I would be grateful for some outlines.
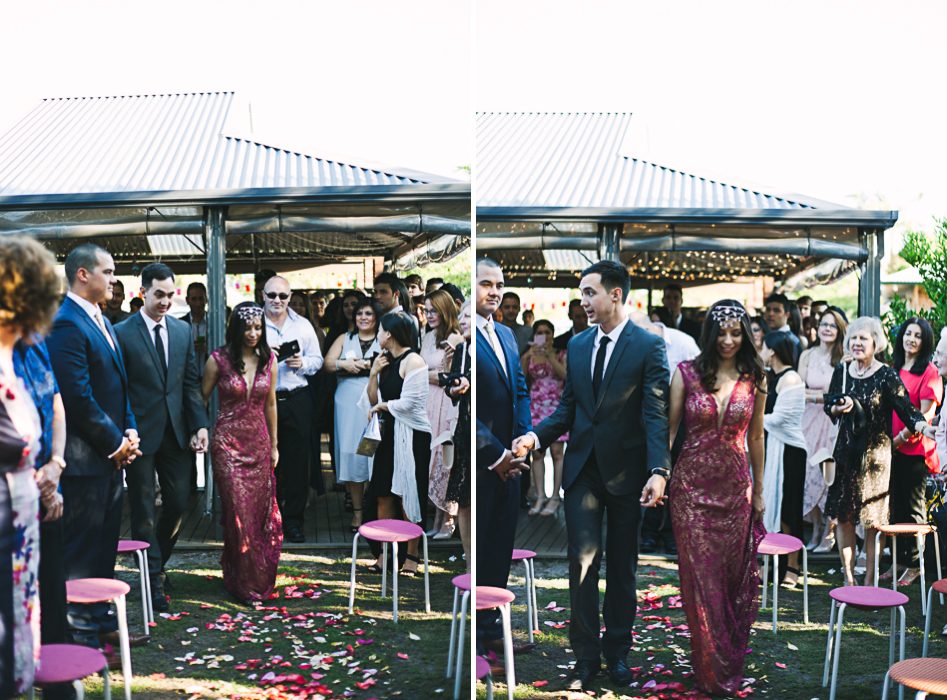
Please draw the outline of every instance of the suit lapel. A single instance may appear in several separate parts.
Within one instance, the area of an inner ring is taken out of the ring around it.
[[[159,378],[164,382],[164,376],[160,366],[156,348],[153,340],[148,330],[147,325],[142,317],[140,311],[136,320],[141,337],[150,355]]]
[[[600,407],[611,380],[616,371],[626,347],[628,346],[630,337],[634,330],[634,324],[629,320],[626,324],[616,343],[608,362],[603,378],[601,387],[593,415],[593,417]]]
[[[585,358],[575,363],[577,368],[578,390],[584,393],[587,405],[591,406],[595,405],[595,399],[592,384],[592,353],[594,345],[594,341],[597,331],[597,327],[590,332],[584,332],[577,341],[573,341],[577,346],[577,357]]]
[[[507,389],[512,393],[512,389],[508,372],[504,370],[489,340],[479,328],[477,330],[478,358],[482,355],[489,358],[491,360],[500,376],[504,378]]]
[[[109,322],[103,318],[103,323],[115,346],[114,350],[102,333],[102,330],[83,308],[71,299],[67,297],[66,301],[71,303],[76,315],[86,323],[90,330],[91,337],[95,338],[96,342],[103,346],[105,351],[109,354],[117,366],[123,378],[125,378],[125,369],[118,353],[118,342],[112,329]]]

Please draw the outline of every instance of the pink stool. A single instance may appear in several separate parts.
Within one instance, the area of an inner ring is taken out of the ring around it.
[[[897,559],[896,536],[901,535],[913,535],[917,537],[919,555],[922,614],[927,615],[927,603],[923,593],[925,589],[924,546],[925,537],[929,532],[934,534],[936,559],[938,570],[938,579],[943,579],[942,575],[938,534],[936,528],[929,524],[908,523],[904,524],[880,525],[876,533],[874,571],[875,575],[874,579],[876,587],[879,582],[879,569],[880,537],[882,533],[889,535],[891,539],[890,547],[893,559],[893,569],[897,573]],[[898,583],[898,576],[892,576],[892,589],[897,591]],[[942,592],[939,601],[944,605],[944,597]]]
[[[452,666],[455,644],[455,634],[458,618],[458,597],[461,590],[463,592],[460,614],[459,636],[462,640],[465,633],[465,628],[468,600],[469,600],[472,581],[470,574],[463,574],[453,578],[454,593],[452,615],[452,620],[446,677],[451,678]],[[456,665],[455,700],[459,699],[461,674],[463,661],[461,652],[457,654]]]
[[[775,635],[777,631],[778,597],[779,584],[775,581],[778,575],[778,556],[802,550],[803,558],[803,584],[804,624],[808,624],[808,586],[807,563],[807,551],[802,541],[790,535],[777,533],[767,533],[760,544],[758,551],[764,558],[763,591],[761,609],[766,607],[769,567],[769,556],[773,559],[774,578],[773,583],[772,628]]]
[[[368,540],[379,541],[383,543],[381,598],[386,598],[388,542],[392,544],[394,562],[398,562],[398,543],[412,540],[419,537],[423,538],[424,562],[424,573],[426,612],[430,614],[428,547],[427,538],[422,528],[415,524],[397,519],[384,519],[369,522],[360,526],[353,539],[350,590],[349,615],[353,613],[355,590],[357,545],[360,535]],[[398,618],[398,575],[396,571],[392,576],[393,600],[393,620],[396,625]]]
[[[835,696],[840,648],[844,611],[847,606],[870,612],[886,609],[891,609],[891,619],[889,657],[889,666],[894,663],[894,657],[896,630],[895,623],[896,611],[900,611],[900,660],[904,661],[905,645],[905,616],[904,604],[908,602],[908,597],[900,592],[874,587],[845,586],[833,589],[830,593],[832,600],[823,679],[823,688],[828,684],[829,660],[832,655],[833,640],[835,645],[830,696],[830,700],[835,700]],[[838,620],[836,624],[836,606],[838,606]]]
[[[476,658],[476,677],[478,680],[482,678],[486,685],[486,696],[487,700],[493,700],[492,678],[490,672],[489,661],[478,655]]]
[[[506,676],[508,695],[508,700],[514,700],[514,690],[516,686],[514,668],[513,642],[511,628],[511,605],[516,596],[506,589],[484,586],[475,586],[475,604],[476,610],[485,610],[499,608],[503,625],[504,641],[504,661],[506,668]],[[462,654],[464,640],[460,638],[460,654]]]
[[[930,659],[915,659],[902,660],[890,667],[885,679],[882,700],[887,700],[890,679],[901,685],[901,694],[904,686],[918,691],[915,696],[915,700],[924,700],[930,692],[940,696],[947,694],[947,659],[934,658]]]
[[[148,542],[132,540],[119,540],[117,552],[124,553],[133,552],[138,562],[139,569],[145,634],[150,634],[149,622],[154,622],[150,584],[150,575],[146,551],[150,546]]]
[[[71,603],[89,604],[103,602],[114,602],[116,607],[120,639],[120,651],[126,700],[130,700],[131,696],[132,669],[131,664],[129,638],[126,615],[126,601],[125,596],[131,590],[127,583],[113,579],[91,578],[66,581],[67,601]]]
[[[539,628],[534,564],[533,559],[537,556],[535,551],[520,549],[514,549],[512,553],[512,562],[515,563],[522,561],[525,568],[526,590],[528,622],[529,643],[534,643],[534,630]]]
[[[927,658],[929,632],[930,628],[930,623],[932,612],[931,608],[933,600],[933,594],[936,590],[943,598],[944,593],[947,593],[947,579],[942,579],[935,582],[931,587],[928,594],[926,614],[925,617],[925,628],[922,657]]]
[[[43,689],[51,685],[71,682],[75,687],[78,700],[84,700],[84,689],[81,680],[93,674],[105,670],[102,674],[104,681],[104,699],[110,700],[109,674],[106,668],[107,662],[105,655],[99,650],[79,645],[54,644],[41,646],[40,655],[40,667],[35,674],[33,687],[30,688],[28,695],[29,700],[34,700],[34,688]]]

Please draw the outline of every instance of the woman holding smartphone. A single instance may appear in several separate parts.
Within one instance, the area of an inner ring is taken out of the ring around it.
[[[435,290],[424,297],[424,310],[428,332],[424,334],[420,354],[428,369],[428,390],[427,411],[432,430],[432,442],[429,469],[429,497],[437,509],[434,526],[427,534],[435,539],[449,539],[454,530],[454,517],[457,513],[457,504],[447,500],[446,494],[452,460],[452,436],[457,417],[457,409],[439,384],[439,374],[448,371],[451,364],[454,347],[463,341],[458,320],[456,303],[447,291]],[[448,452],[445,460],[445,446]]]
[[[566,372],[566,350],[557,351],[552,347],[555,333],[553,324],[547,320],[539,320],[533,324],[534,336],[528,350],[520,360],[530,393],[530,405],[532,424],[536,425],[554,413],[559,404]],[[560,502],[559,492],[562,478],[565,443],[568,439],[568,432],[550,446],[554,469],[553,488],[549,499],[545,494],[545,449],[535,450],[530,471],[536,498],[529,515],[555,516]]]

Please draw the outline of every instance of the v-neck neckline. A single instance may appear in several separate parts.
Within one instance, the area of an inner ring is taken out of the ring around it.
[[[732,389],[727,396],[725,401],[722,406],[723,410],[721,414],[721,405],[717,400],[715,392],[710,394],[715,406],[717,432],[720,432],[726,419],[733,396],[739,384],[742,376],[737,378]]]
[[[239,375],[244,385],[245,404],[250,404],[252,389],[255,383],[255,379],[259,369],[259,364],[260,358],[257,356],[257,367],[254,369],[252,377],[249,384],[243,372],[238,372]],[[245,360],[243,364],[246,364]]]

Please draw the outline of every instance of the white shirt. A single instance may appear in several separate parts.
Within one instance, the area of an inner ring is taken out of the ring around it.
[[[665,342],[669,368],[669,377],[672,378],[681,362],[695,359],[700,353],[699,347],[694,339],[686,333],[670,328],[659,322],[654,322],[654,326],[660,326],[663,330],[663,337]]]
[[[207,323],[207,315],[205,314],[201,321],[193,321],[193,319],[189,321],[192,343],[196,342],[199,337],[204,337],[205,348],[208,342]],[[203,373],[208,356],[206,350],[196,354],[197,367],[199,376],[203,377]]]
[[[484,335],[491,344],[497,355],[505,376],[507,372],[507,364],[504,350],[498,336],[493,319],[488,317],[486,318],[477,314],[475,318],[476,326]],[[491,340],[491,333],[496,340],[495,346]]]
[[[594,381],[595,364],[598,351],[603,337],[607,335],[610,340],[606,347],[605,359],[603,369],[603,379],[616,343],[628,322],[627,316],[610,332],[606,334],[600,326],[598,326],[593,344],[591,356],[591,370]]]
[[[98,306],[92,303],[69,290],[66,295],[79,305],[90,317],[97,328],[102,328],[99,324],[97,317],[102,317],[104,327],[104,316]],[[103,334],[114,351],[115,347],[113,340],[107,332],[103,331]]]
[[[297,314],[291,309],[287,309],[288,315],[281,328],[277,328],[273,321],[264,313],[267,342],[271,348],[293,340],[299,341],[302,367],[297,370],[288,367],[285,362],[279,363],[277,378],[277,391],[291,391],[308,385],[305,376],[314,374],[323,366],[323,358],[317,336],[311,323]]]
[[[165,317],[163,315],[160,321],[153,320],[143,309],[140,313],[146,325],[150,337],[155,343],[155,327],[160,325],[161,329],[159,337],[163,348],[166,367],[169,367],[170,363],[168,331]],[[155,344],[157,349],[157,342]]]

